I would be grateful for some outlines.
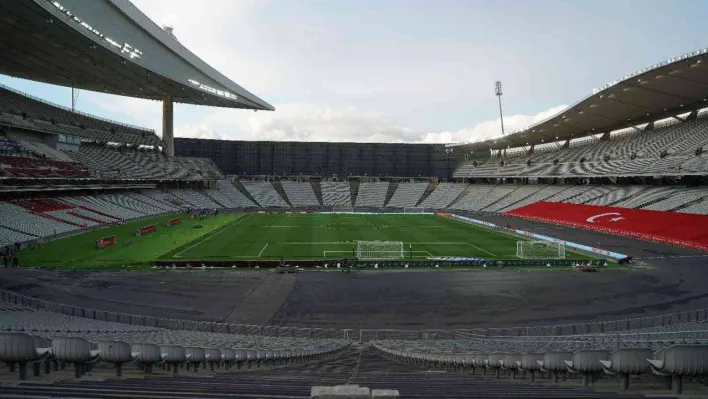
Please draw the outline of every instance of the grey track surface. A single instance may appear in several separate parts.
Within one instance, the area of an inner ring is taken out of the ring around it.
[[[235,322],[292,326],[354,328],[467,328],[502,326],[554,324],[575,321],[593,321],[652,315],[708,307],[708,258],[705,253],[594,232],[499,216],[484,215],[479,218],[632,255],[643,268],[626,270],[604,270],[599,273],[542,270],[404,271],[397,272],[363,271],[344,274],[333,272],[306,272],[298,274],[295,281],[291,275],[269,275],[265,271],[103,272],[60,272],[0,269],[0,287],[54,301],[121,312],[212,321],[228,319]]]

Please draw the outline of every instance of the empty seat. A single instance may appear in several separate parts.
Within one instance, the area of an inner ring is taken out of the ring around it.
[[[614,351],[608,356],[609,360],[600,360],[604,372],[610,374],[617,374],[620,378],[620,386],[622,390],[627,390],[629,385],[629,375],[644,374],[650,370],[650,365],[646,360],[652,358],[653,354],[650,348],[622,348]]]

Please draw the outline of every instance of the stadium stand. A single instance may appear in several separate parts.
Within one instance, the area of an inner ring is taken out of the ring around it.
[[[17,91],[0,84],[0,124],[28,128],[32,130],[60,134],[69,134],[100,142],[114,141],[142,145],[160,145],[161,142],[154,131],[107,120],[74,111],[56,104],[51,103]]]
[[[489,194],[498,187],[497,186],[489,185],[470,185],[467,189],[465,194],[459,197],[458,201],[449,206],[448,209],[458,210],[475,211],[480,210],[491,203],[490,199],[494,198],[498,199],[502,196],[508,193],[508,187],[504,187],[500,190],[500,194]]]
[[[382,208],[384,205],[389,184],[389,182],[362,182],[359,186],[355,203],[355,207],[367,207]]]
[[[565,186],[545,186],[539,190],[534,192],[530,195],[506,206],[498,209],[499,212],[502,212],[514,209],[540,201],[541,201],[556,195],[561,192],[568,188]]]
[[[20,206],[5,202],[0,202],[0,223],[2,226],[17,232],[38,237],[48,236],[75,230],[80,226],[65,223],[52,218],[48,218],[40,214],[24,208]],[[4,245],[18,241],[4,242]]]
[[[429,183],[399,183],[393,195],[386,205],[387,207],[400,208],[411,208],[416,206],[429,185]]]
[[[19,373],[19,380],[41,381],[55,374],[57,379],[41,382],[44,391],[37,391],[40,385],[19,385],[24,393],[60,395],[63,389],[81,389],[55,362],[74,362],[74,379],[82,379],[87,370],[99,375],[117,374],[109,384],[86,382],[93,393],[121,389],[124,394],[137,386],[142,388],[159,386],[160,379],[151,378],[144,383],[121,379],[122,368],[114,364],[126,365],[133,378],[138,370],[161,377],[208,368],[210,372],[220,371],[207,381],[228,381],[242,375],[257,384],[263,384],[271,373],[280,373],[280,383],[299,376],[308,388],[342,376],[322,373],[325,369],[332,373],[339,369],[346,375],[362,374],[361,383],[372,383],[367,373],[378,374],[392,388],[429,392],[413,383],[430,375],[440,378],[465,377],[459,387],[436,386],[436,393],[463,394],[478,384],[482,397],[490,394],[571,397],[610,397],[614,394],[578,389],[591,386],[604,392],[615,383],[612,375],[619,375],[619,391],[645,388],[653,379],[651,369],[671,381],[670,388],[674,394],[699,387],[700,379],[694,382],[688,377],[708,375],[708,330],[705,323],[708,313],[704,310],[622,321],[604,322],[603,326],[627,326],[622,331],[590,332],[605,329],[596,323],[558,326],[541,326],[525,330],[527,335],[494,335],[494,328],[483,334],[459,331],[432,339],[425,333],[384,330],[379,332],[367,330],[374,337],[369,344],[340,338],[317,338],[312,335],[318,330],[270,327],[266,336],[262,327],[155,319],[73,307],[25,297],[2,291],[0,298],[0,359],[10,365],[10,369],[0,367],[0,373]],[[192,393],[210,388],[193,379]],[[37,362],[32,377],[27,374],[28,360]],[[3,385],[0,390],[4,394],[13,393],[13,385]],[[506,382],[513,379],[526,380],[529,373],[529,383]],[[163,371],[152,366],[164,362]],[[170,328],[158,327],[154,322],[163,323]],[[552,377],[553,386],[543,384]],[[164,384],[176,383],[178,376]],[[123,348],[125,355],[119,355],[118,348]],[[584,332],[566,334],[566,330]],[[60,387],[51,381],[63,381]],[[146,355],[154,350],[155,358]],[[400,338],[386,337],[397,334]]]
[[[455,183],[441,183],[430,193],[431,194],[418,205],[423,208],[445,209],[463,193],[467,187],[467,184]]]
[[[204,209],[211,209],[222,208],[222,206],[210,199],[203,194],[192,190],[169,190],[170,193],[176,197],[181,199],[192,207]]]
[[[539,191],[544,189],[546,186],[538,185],[528,185],[526,186],[520,186],[514,190],[508,195],[493,203],[486,207],[484,210],[490,212],[497,212],[530,196],[535,194]]]
[[[509,155],[505,160],[471,161],[461,163],[452,175],[456,177],[477,177],[558,176],[651,175],[691,173],[708,171],[705,160],[697,151],[708,145],[708,122],[704,117],[694,121],[668,123],[653,130],[638,132],[618,132],[613,134],[611,139],[603,141],[591,138],[582,138],[571,141],[569,147],[556,150],[537,151],[530,155],[523,154]],[[524,165],[523,169],[519,169],[519,165]]]
[[[321,181],[322,195],[322,201],[324,206],[335,207],[351,207],[353,206],[351,198],[351,190],[349,182]]]
[[[286,180],[281,182],[282,186],[287,197],[290,203],[293,207],[321,206],[315,194],[310,182],[303,182]]]
[[[243,186],[258,204],[262,207],[288,207],[288,205],[278,193],[270,182],[254,181],[242,181],[241,183]]]
[[[254,207],[258,206],[237,189],[227,180],[218,180],[217,185],[218,191],[225,197],[229,200],[230,207],[237,208],[243,208]]]

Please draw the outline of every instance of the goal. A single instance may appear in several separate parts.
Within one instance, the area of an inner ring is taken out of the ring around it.
[[[425,209],[426,208],[415,207],[411,207],[413,208],[403,208],[404,215],[405,214],[420,214],[424,213]]]
[[[545,241],[517,241],[517,252],[516,256],[521,259],[565,259],[565,244],[561,242]]]
[[[403,242],[397,241],[357,241],[356,246],[356,255],[359,260],[388,260],[403,259],[404,255]]]

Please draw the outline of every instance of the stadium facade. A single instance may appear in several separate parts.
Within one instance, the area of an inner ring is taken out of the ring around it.
[[[441,144],[402,144],[366,143],[237,141],[179,138],[175,140],[175,154],[179,156],[210,158],[226,175],[253,176],[264,175],[338,177],[360,176],[385,177],[422,177],[451,178],[454,170],[459,161]]]

